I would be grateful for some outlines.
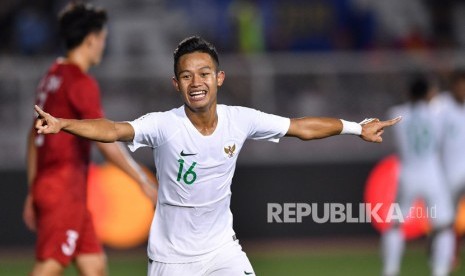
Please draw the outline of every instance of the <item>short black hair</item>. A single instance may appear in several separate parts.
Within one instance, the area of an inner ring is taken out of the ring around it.
[[[413,79],[410,84],[409,91],[409,95],[411,100],[414,101],[420,100],[426,98],[427,95],[430,89],[438,85],[438,83],[436,79],[430,76],[424,75],[418,75],[413,78]]]
[[[88,34],[101,31],[104,27],[108,19],[106,11],[101,8],[97,8],[89,4],[79,1],[73,1],[66,6],[60,13],[58,18],[59,24],[59,32],[64,42],[66,50],[71,50],[80,45]]]
[[[192,36],[187,38],[186,38],[179,43],[173,54],[174,60],[174,73],[177,78],[178,63],[181,56],[192,53],[197,52],[205,53],[210,55],[214,62],[218,70],[219,65],[219,61],[218,54],[215,47],[210,43],[198,36]]]

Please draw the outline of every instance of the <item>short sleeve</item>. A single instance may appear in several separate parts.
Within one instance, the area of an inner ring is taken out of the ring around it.
[[[101,106],[100,93],[97,83],[93,79],[89,78],[83,78],[79,80],[74,82],[73,82],[68,90],[68,95],[73,109],[77,112],[80,119],[88,119],[103,118],[103,111]]]
[[[285,135],[288,131],[290,126],[290,119],[288,118],[262,112],[257,110],[251,109],[247,109],[249,113],[250,125],[247,138],[255,140],[265,140],[275,142],[279,142],[279,139]]]
[[[149,113],[133,121],[127,122],[133,127],[134,131],[134,137],[133,141],[127,143],[127,145],[131,151],[135,152],[134,151],[141,147],[150,147],[154,148],[160,145],[161,136],[160,125],[160,113],[156,112],[152,113]]]

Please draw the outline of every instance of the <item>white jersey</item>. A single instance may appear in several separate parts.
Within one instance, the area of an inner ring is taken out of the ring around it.
[[[393,107],[389,112],[389,116],[402,116],[402,122],[393,128],[397,149],[402,163],[403,171],[407,170],[413,173],[425,173],[425,171],[436,172],[440,167],[439,149],[442,130],[439,116],[427,102],[422,101],[417,103],[408,103]]]
[[[465,105],[461,104],[454,100],[450,93],[443,93],[437,97],[437,104],[440,109],[442,120],[444,127],[444,137],[442,149],[442,155],[445,173],[449,183],[454,190],[458,188],[465,186]]]
[[[158,112],[150,113],[130,123],[134,127],[135,137],[128,147],[133,151],[140,147],[152,147],[159,185],[157,206],[151,227],[148,248],[149,258],[158,262],[173,263],[185,263],[199,261],[208,257],[217,249],[231,241],[234,235],[232,214],[230,210],[231,184],[238,155],[246,139],[277,141],[288,132],[290,119],[260,112],[251,108],[217,105],[218,122],[215,130],[210,136],[203,136],[195,127],[187,117],[183,106],[166,112]]]
[[[390,116],[403,116],[402,122],[395,126],[393,130],[400,158],[401,164],[399,183],[397,191],[397,199],[404,217],[415,215],[410,213],[412,211],[411,206],[416,199],[421,198],[425,200],[427,208],[435,208],[437,216],[431,218],[432,227],[443,227],[449,225],[453,220],[453,211],[452,202],[446,184],[440,160],[440,145],[442,137],[442,129],[440,117],[436,110],[429,104],[425,102],[409,103],[394,107],[390,110]]]

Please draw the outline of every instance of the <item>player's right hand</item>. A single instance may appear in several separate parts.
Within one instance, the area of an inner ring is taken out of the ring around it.
[[[34,231],[36,230],[36,221],[35,210],[33,204],[33,200],[32,195],[28,194],[25,201],[24,205],[23,214],[23,220],[25,224],[29,230]]]
[[[403,118],[400,116],[386,121],[380,121],[379,119],[375,118],[367,119],[361,122],[362,128],[362,132],[360,136],[362,139],[369,142],[380,143],[382,142],[382,135],[384,132],[384,128],[392,126],[398,123]]]
[[[40,134],[49,134],[58,133],[61,129],[61,127],[60,120],[54,117],[48,113],[44,112],[39,106],[35,105],[34,107],[36,112],[38,113],[38,117],[35,123],[35,128],[37,129],[37,133]]]

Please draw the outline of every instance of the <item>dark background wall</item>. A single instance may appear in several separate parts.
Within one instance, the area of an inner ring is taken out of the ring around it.
[[[0,178],[0,245],[1,247],[5,246],[28,245],[33,243],[34,239],[33,234],[28,231],[22,221],[22,213],[23,205],[27,189],[27,180],[25,171],[0,171]]]
[[[239,239],[292,238],[322,236],[347,236],[373,234],[374,230],[369,223],[328,223],[320,224],[314,223],[310,217],[304,218],[302,223],[267,223],[267,203],[274,203],[318,203],[321,208],[323,203],[353,203],[355,212],[359,203],[363,202],[364,185],[369,172],[374,164],[370,162],[352,162],[348,163],[314,164],[284,165],[241,165],[237,167],[232,187],[232,211],[234,215],[234,227]],[[24,171],[1,171],[0,178],[2,182],[0,196],[0,246],[19,246],[32,245],[34,241],[34,235],[27,230],[22,221],[22,208],[26,191],[26,175]]]
[[[267,223],[267,203],[274,203],[317,203],[320,209],[324,203],[352,203],[355,214],[358,214],[358,204],[363,202],[363,196],[365,181],[373,164],[368,162],[362,163],[312,164],[306,164],[287,166],[280,165],[272,166],[250,166],[237,168],[236,175],[233,181],[232,194],[232,211],[234,215],[234,226],[238,236],[245,238],[293,238],[329,235],[361,235],[375,232],[370,224],[362,223],[326,223],[320,224],[316,223],[309,217],[304,217],[301,223]]]

